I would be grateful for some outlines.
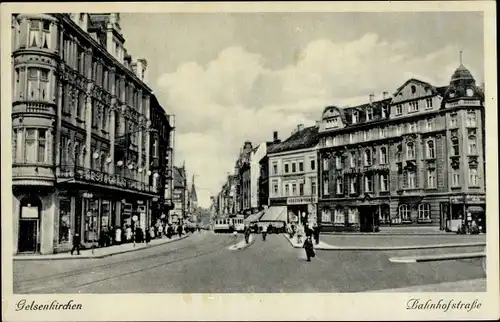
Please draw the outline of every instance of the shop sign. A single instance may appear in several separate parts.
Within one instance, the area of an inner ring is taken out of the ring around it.
[[[22,218],[31,219],[38,219],[39,216],[38,211],[38,207],[24,206],[21,211],[21,216]]]
[[[88,169],[78,169],[75,173],[75,179],[81,180],[118,187],[132,189],[141,191],[152,192],[156,192],[156,188],[135,180],[127,178],[117,175],[113,175],[94,170]]]
[[[464,199],[463,196],[454,196],[450,197],[450,203],[455,204],[462,204],[464,203]]]
[[[307,196],[305,197],[293,197],[287,198],[287,205],[305,204],[312,203],[317,203],[317,197],[315,196]]]
[[[467,195],[466,198],[466,204],[484,204],[485,202],[485,196],[481,195]]]

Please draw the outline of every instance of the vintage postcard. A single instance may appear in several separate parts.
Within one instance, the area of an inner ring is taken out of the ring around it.
[[[499,318],[498,201],[496,14],[494,1],[358,2],[12,3],[1,5],[2,165],[2,306],[5,321],[277,320],[442,320]]]

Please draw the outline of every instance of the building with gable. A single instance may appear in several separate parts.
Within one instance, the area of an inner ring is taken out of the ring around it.
[[[448,86],[437,87],[416,79],[407,80],[390,98],[386,93],[378,100],[372,95],[367,103],[359,106],[344,108],[329,106],[324,109],[319,129],[319,220],[324,230],[374,231],[381,226],[433,226],[442,230],[456,231],[461,223],[469,223],[474,219],[485,231],[484,102],[483,89],[477,85],[470,72],[461,63],[452,76]]]

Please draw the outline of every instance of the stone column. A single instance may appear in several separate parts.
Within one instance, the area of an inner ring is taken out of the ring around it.
[[[13,255],[17,254],[18,250],[19,227],[20,203],[20,197],[17,197],[12,191],[12,215],[13,233],[12,238],[13,236]]]
[[[111,84],[110,92],[111,94],[111,107],[110,114],[108,120],[109,124],[110,146],[110,154],[111,162],[109,168],[110,174],[114,174],[114,168],[116,163],[115,158],[115,139],[116,135],[115,131],[116,127],[115,128],[116,118],[116,112],[115,110],[117,106],[116,94],[115,81],[115,70],[113,66],[108,73],[109,81]]]
[[[85,147],[86,151],[85,156],[84,165],[87,169],[91,167],[91,160],[92,154],[91,145],[92,123],[92,114],[94,106],[92,106],[92,98],[91,94],[93,86],[93,81],[90,81],[87,86],[86,110],[86,114],[85,118],[86,122],[86,138]]]
[[[46,196],[41,197],[42,205],[40,225],[39,239],[40,243],[40,253],[43,255],[48,254],[52,254],[54,251],[54,234],[59,233],[55,231],[55,220],[57,209],[56,211],[57,202],[56,193],[51,193]]]
[[[56,116],[57,114],[56,122],[55,137],[54,143],[55,151],[55,159],[56,175],[60,172],[61,159],[61,150],[67,148],[61,146],[61,131],[62,123],[61,125],[62,115],[62,105],[63,99],[62,101],[63,86],[61,81],[62,75],[59,75],[58,80],[58,84],[57,88],[58,92],[57,103],[57,107]],[[60,73],[64,73],[61,70]]]

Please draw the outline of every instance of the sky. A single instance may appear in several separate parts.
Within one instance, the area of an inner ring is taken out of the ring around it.
[[[367,102],[370,92],[380,97],[385,90],[391,94],[408,79],[413,77],[438,86],[447,85],[454,71],[459,65],[459,52],[463,50],[463,63],[471,72],[478,84],[483,83],[484,73],[483,17],[481,13],[467,12],[430,12],[374,13],[193,13],[121,14],[121,25],[127,51],[134,58],[146,58],[148,65],[148,83],[168,113],[176,116],[175,165],[181,165],[184,161],[190,178],[194,175],[199,203],[203,207],[210,206],[210,196],[219,192],[229,173],[233,173],[240,148],[248,139],[255,146],[272,138],[273,131],[278,131],[280,139],[285,140],[298,124],[314,125],[326,105],[350,106]]]

